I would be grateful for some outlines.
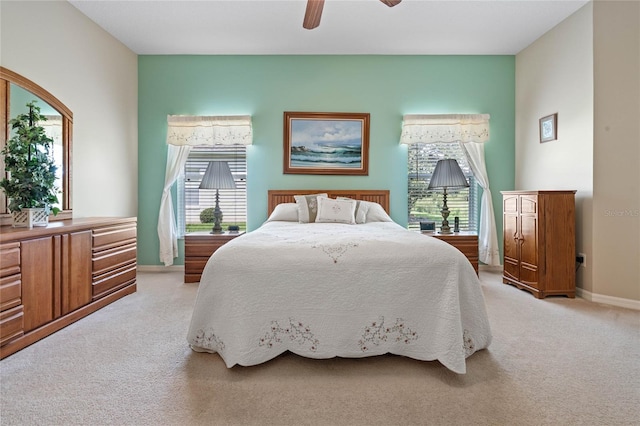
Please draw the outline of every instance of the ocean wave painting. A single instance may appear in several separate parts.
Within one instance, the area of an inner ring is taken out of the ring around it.
[[[329,120],[307,119],[296,119],[291,121],[290,162],[291,167],[312,167],[333,168],[362,168],[362,152],[363,124],[361,120]]]
[[[296,167],[360,167],[361,163],[361,147],[356,145],[348,145],[342,146],[334,144],[325,145],[321,144],[317,144],[312,146],[293,146],[291,149],[291,166]]]

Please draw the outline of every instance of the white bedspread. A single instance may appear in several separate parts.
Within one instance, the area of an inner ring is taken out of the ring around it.
[[[463,254],[445,242],[403,228],[392,222],[378,222],[358,225],[281,222],[268,222],[256,230],[234,239],[215,252],[204,269],[188,334],[188,342],[195,351],[218,352],[228,367],[255,365],[271,359],[287,350],[309,358],[362,357],[391,353],[422,360],[437,360],[456,373],[466,373],[465,359],[476,351],[487,347],[492,338],[479,281],[473,268]]]

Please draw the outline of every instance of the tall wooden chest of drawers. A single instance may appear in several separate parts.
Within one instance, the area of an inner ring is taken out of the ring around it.
[[[504,263],[503,282],[528,291],[538,298],[554,295],[564,295],[572,298],[575,297],[575,191],[503,191],[503,217]]]

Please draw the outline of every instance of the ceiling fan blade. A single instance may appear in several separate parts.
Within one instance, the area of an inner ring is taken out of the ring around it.
[[[318,27],[320,23],[323,7],[325,0],[308,0],[305,14],[303,22],[303,28],[308,29],[312,29]]]
[[[387,6],[392,7],[400,3],[402,1],[400,0],[379,0],[382,2],[387,5]]]

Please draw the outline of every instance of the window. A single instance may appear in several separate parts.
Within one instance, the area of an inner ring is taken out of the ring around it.
[[[213,146],[194,146],[191,150],[185,166],[184,171],[178,180],[178,205],[177,209],[179,236],[183,236],[185,233],[210,230],[213,225],[212,212],[215,205],[215,190],[200,190],[199,186],[203,177],[209,161],[227,161],[236,185],[236,190],[219,190],[219,202],[220,208],[223,213],[222,228],[226,229],[228,225],[238,225],[241,230],[246,230],[246,173],[246,145],[215,145]]]
[[[454,217],[459,217],[461,230],[477,231],[477,206],[478,190],[473,174],[460,145],[456,143],[417,143],[409,146],[408,151],[408,219],[409,229],[418,229],[420,220],[434,220],[438,228],[442,221],[441,209],[443,199],[442,190],[427,190],[430,179],[438,159],[453,158],[457,160],[470,185],[468,188],[453,188],[447,190],[447,202],[450,212],[448,219],[452,228]]]

